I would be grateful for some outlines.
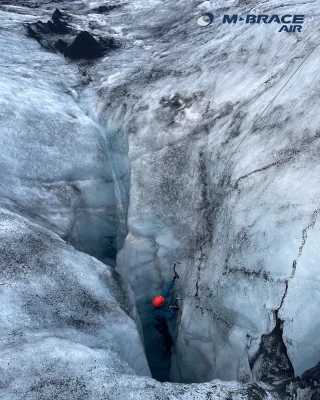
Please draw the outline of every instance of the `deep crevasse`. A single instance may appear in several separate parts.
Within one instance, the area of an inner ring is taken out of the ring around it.
[[[316,32],[307,25],[303,41],[298,36],[278,34],[273,27],[216,26],[214,36],[196,26],[195,19],[198,15],[194,4],[134,2],[124,26],[120,24],[124,16],[120,11],[108,16],[108,23],[116,27],[125,46],[114,55],[106,57],[92,69],[92,107],[97,110],[101,124],[116,140],[120,128],[128,137],[131,168],[131,187],[127,237],[118,259],[118,268],[133,287],[142,321],[147,332],[151,331],[150,302],[171,277],[173,260],[181,261],[184,274],[177,292],[184,297],[183,309],[177,329],[176,353],[173,360],[172,380],[202,382],[215,378],[252,380],[250,361],[256,355],[262,335],[272,332],[276,324],[275,311],[284,322],[283,335],[296,375],[315,365],[319,357],[318,329],[317,236],[318,224],[315,218],[318,205],[318,77],[317,60],[319,52],[312,54],[292,81],[258,121],[257,117],[316,44]],[[114,178],[106,152],[101,151],[101,130],[77,109],[66,89],[78,87],[77,71],[59,56],[45,53],[51,69],[42,64],[43,54],[35,43],[15,32],[11,39],[13,59],[25,47],[24,57],[28,60],[28,52],[37,55],[34,67],[20,67],[17,60],[7,59],[4,67],[15,66],[5,78],[4,91],[7,135],[2,143],[7,155],[17,153],[20,158],[16,164],[8,157],[4,163],[1,205],[54,231],[64,238],[72,237],[75,246],[108,262],[103,250],[115,236],[116,201],[112,182]],[[223,4],[231,12],[276,12],[279,6],[285,11],[293,9],[291,4],[275,2],[239,4],[231,1]],[[319,13],[317,4],[311,2],[293,6],[296,13]],[[93,14],[97,31],[105,30],[104,17]],[[87,28],[87,16],[83,7],[77,20]],[[154,385],[165,392],[169,387],[140,381],[140,386]],[[19,117],[8,118],[13,103]],[[226,393],[229,389],[236,390],[236,383],[220,389]],[[59,85],[62,71],[68,83]],[[217,12],[222,12],[222,2],[217,2]],[[296,269],[293,276],[291,267],[296,259]],[[211,386],[202,385],[203,395]],[[7,44],[7,38],[2,34],[2,44]],[[29,144],[23,140],[27,131]],[[23,75],[18,85],[14,80]],[[30,93],[30,78],[34,84]],[[17,23],[26,18],[22,15]]]

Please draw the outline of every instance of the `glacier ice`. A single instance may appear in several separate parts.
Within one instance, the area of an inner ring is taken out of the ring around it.
[[[136,69],[128,75],[129,94],[139,93],[138,102],[130,102],[128,96],[120,99],[129,109],[123,121],[128,131],[131,183],[128,223],[129,233],[117,259],[118,268],[133,287],[146,336],[153,337],[148,319],[149,303],[170,277],[172,263],[178,259],[184,264],[185,274],[176,294],[185,299],[177,330],[176,351],[170,376],[174,381],[201,382],[216,378],[231,380],[246,376],[248,380],[256,378],[250,374],[250,362],[259,348],[262,335],[271,334],[279,317],[283,322],[283,336],[295,373],[299,375],[319,361],[317,310],[319,306],[315,266],[319,261],[318,247],[312,240],[316,227],[312,225],[294,273],[291,266],[298,255],[305,230],[319,206],[318,175],[319,109],[319,84],[318,61],[320,53],[315,28],[306,26],[303,40],[297,35],[281,35],[274,27],[218,25],[208,31],[196,26],[191,16],[195,14],[192,5],[185,5],[183,13],[186,17],[172,28],[171,20],[160,12],[145,30],[145,42],[157,49],[157,53],[150,52],[148,65],[143,68],[135,57]],[[310,1],[292,6],[289,2],[281,2],[281,12],[319,15],[319,7]],[[254,2],[227,3],[223,10],[231,14],[248,13]],[[251,12],[277,14],[280,2],[265,2]],[[102,88],[104,97],[118,105],[113,87]],[[308,285],[305,274],[313,278],[313,284]],[[307,286],[314,288],[309,295],[305,294]],[[156,30],[162,33],[161,37],[153,36]],[[152,6],[144,14],[152,13]]]
[[[112,269],[88,255],[76,251],[53,233],[21,217],[1,209],[0,217],[1,255],[1,358],[1,388],[8,387],[14,391],[15,386],[20,387],[36,384],[41,385],[41,379],[62,379],[58,370],[51,370],[55,360],[67,369],[77,365],[89,371],[95,368],[95,361],[100,369],[104,366],[108,369],[108,360],[112,360],[109,370],[149,376],[149,368],[146,360],[140,335],[136,325],[140,323],[136,311],[133,297],[127,283]],[[71,375],[77,375],[76,369]],[[39,374],[43,375],[39,382]],[[25,363],[20,364],[25,357]]]
[[[270,373],[271,382],[277,378],[264,356],[275,339],[280,358],[297,376],[319,363],[318,319],[319,298],[317,266],[319,262],[317,238],[319,206],[318,176],[319,104],[319,81],[318,64],[317,31],[312,25],[319,14],[319,4],[309,0],[292,5],[290,1],[270,0],[259,4],[255,1],[204,2],[198,9],[197,2],[142,0],[125,3],[108,14],[96,14],[101,2],[61,1],[58,6],[72,16],[72,28],[98,35],[107,30],[122,40],[123,48],[96,63],[70,63],[26,37],[22,23],[47,20],[57,6],[49,2],[30,9],[23,1],[1,5],[0,45],[3,50],[0,68],[1,162],[0,206],[20,216],[1,211],[7,237],[1,244],[13,258],[12,264],[0,254],[6,267],[12,265],[12,280],[19,281],[18,287],[3,286],[2,317],[5,321],[2,352],[3,382],[1,395],[13,398],[70,398],[70,393],[81,398],[156,398],[269,399],[314,398],[318,372],[310,372],[301,380],[288,380],[280,390],[254,383],[246,385],[215,380],[253,382]],[[180,279],[175,295],[184,299],[177,323],[170,326],[176,340],[170,379],[184,384],[160,383],[143,376],[149,373],[139,334],[139,311],[149,365],[158,380],[169,380],[168,361],[161,359],[161,341],[152,324],[150,302],[172,276],[172,263],[180,260]],[[196,25],[196,18],[208,7],[218,13],[298,13],[311,15],[302,35],[278,33],[275,26],[218,25],[206,30]],[[113,265],[117,249],[117,269],[134,290],[137,310],[130,291],[115,273],[89,256],[77,252],[44,228],[49,229],[79,249]],[[87,305],[79,307],[82,290],[89,290],[89,297],[113,303],[104,313],[87,313]],[[46,249],[39,255],[33,246],[33,238]],[[105,292],[105,286],[114,285],[121,291]],[[59,308],[56,312],[48,302],[51,297]],[[24,279],[37,267],[33,280]],[[19,242],[24,236],[32,242]]]
[[[75,250],[52,232],[4,209],[0,209],[0,308],[1,330],[0,353],[0,399],[66,399],[70,398],[124,400],[129,398],[138,400],[163,398],[184,400],[191,399],[229,399],[232,392],[238,399],[251,400],[252,393],[267,396],[268,390],[258,386],[244,386],[236,382],[226,383],[217,381],[200,386],[192,385],[162,384],[150,378],[150,373],[137,325],[139,321],[136,312],[134,298],[128,285],[114,270],[90,256]],[[269,394],[269,399],[277,399]]]
[[[115,145],[112,149],[107,146],[103,130],[82,107],[79,94],[84,83],[76,68],[63,60],[58,55],[42,50],[37,43],[31,40],[22,31],[22,22],[19,18],[10,25],[10,42],[5,29],[0,33],[0,46],[2,50],[0,116],[2,122],[0,140],[2,152],[1,165],[0,205],[50,229],[80,249],[114,265],[115,254],[123,239],[118,237],[119,214],[117,209],[121,208],[125,219],[127,204],[128,173],[129,169],[125,156],[120,154]],[[120,199],[115,189],[119,180],[123,186]],[[6,21],[10,12],[0,11],[2,19]],[[30,21],[28,17],[24,16],[24,21]],[[115,165],[120,165],[115,173]]]

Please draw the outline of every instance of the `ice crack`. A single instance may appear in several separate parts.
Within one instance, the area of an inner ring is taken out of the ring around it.
[[[279,307],[275,312],[276,317],[278,320],[278,315],[279,311],[282,307],[288,290],[288,285],[290,281],[291,280],[292,280],[295,274],[297,266],[297,262],[300,257],[301,257],[303,249],[307,239],[307,234],[310,229],[313,228],[316,222],[320,212],[320,207],[313,212],[313,213],[311,217],[311,221],[305,229],[303,229],[302,234],[302,242],[299,248],[299,252],[296,260],[293,261],[292,270],[289,278],[285,281],[286,285],[285,291],[283,296]]]

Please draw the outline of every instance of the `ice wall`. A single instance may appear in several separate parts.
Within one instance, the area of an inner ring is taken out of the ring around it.
[[[0,398],[15,400],[83,399],[138,400],[144,399],[155,400],[160,398],[184,400],[190,399],[217,400],[285,400],[292,399],[294,385],[274,390],[260,385],[245,385],[235,382],[214,381],[202,384],[177,384],[157,382],[151,378],[140,335],[137,328],[139,322],[132,292],[128,285],[116,272],[92,257],[77,251],[52,232],[16,214],[0,209],[0,318],[1,322],[0,363]],[[310,399],[315,390],[310,388],[320,372],[315,368],[301,383],[307,387],[299,391],[303,396],[297,399]],[[282,390],[291,397],[278,397]]]
[[[316,235],[319,203],[318,166],[319,51],[317,47],[319,5],[311,0],[295,4],[288,1],[245,1],[216,2],[213,7],[214,14],[283,13],[307,15],[302,33],[278,33],[278,25],[229,25],[216,23],[206,29],[197,25],[198,11],[196,2],[137,1],[123,4],[114,13],[100,14],[92,10],[101,3],[79,1],[58,3],[62,10],[70,13],[74,25],[95,35],[110,31],[122,42],[122,48],[93,64],[69,64],[60,56],[46,52],[24,35],[22,24],[52,15],[56,4],[30,10],[10,5],[2,7],[1,43],[3,48],[1,114],[4,128],[1,143],[3,151],[1,205],[52,230],[81,249],[106,261],[114,256],[118,211],[114,185],[114,173],[129,186],[127,152],[131,166],[131,182],[128,235],[118,258],[118,270],[133,287],[146,336],[147,350],[155,360],[159,338],[152,328],[150,303],[171,277],[173,260],[182,261],[181,276],[177,293],[184,298],[183,309],[179,317],[171,378],[176,381],[201,382],[215,378],[253,380],[264,361],[257,357],[262,338],[273,332],[280,320],[286,351],[297,375],[316,364],[319,353],[317,313],[319,302],[316,266],[318,262]],[[83,94],[88,107],[83,107]],[[101,134],[108,132],[108,141]]]
[[[118,258],[118,268],[134,288],[140,313],[151,347],[158,340],[152,331],[150,302],[171,277],[171,265],[175,259],[182,261],[185,273],[177,293],[185,299],[179,321],[171,378],[176,381],[201,382],[217,378],[225,380],[255,380],[250,364],[257,353],[262,335],[267,335],[275,329],[277,318],[283,321],[283,337],[288,355],[297,375],[318,363],[320,347],[318,337],[319,282],[315,266],[320,262],[316,238],[319,203],[319,76],[316,17],[320,7],[314,2],[295,3],[279,1],[259,3],[247,1],[215,6],[215,14],[281,13],[307,15],[302,34],[278,33],[278,25],[213,25],[206,29],[196,25],[196,5],[177,3],[157,8],[153,19],[153,7],[142,10],[148,22],[143,37],[144,64],[136,60],[128,75],[121,76],[121,81],[126,81],[127,96],[122,98],[128,109],[124,122],[128,130],[131,165],[131,188],[128,224],[129,234]],[[115,100],[116,82],[105,88],[104,97]]]
[[[116,272],[92,257],[76,251],[53,233],[19,216],[1,209],[0,216],[1,256],[0,260],[1,312],[1,398],[39,398],[42,392],[45,399],[60,387],[60,396],[76,394],[85,386],[90,372],[95,374],[95,379],[113,372],[146,376],[150,375],[141,338],[136,325],[139,321],[131,290]]]
[[[43,10],[4,6],[4,10],[0,11],[3,28],[0,33],[0,46],[2,54],[2,61],[0,67],[0,111],[1,125],[0,144],[2,156],[1,161],[0,205],[52,230],[79,249],[97,257],[113,266],[117,250],[121,246],[125,232],[123,220],[127,213],[128,163],[119,152],[116,144],[110,145],[107,141],[108,134],[112,134],[110,126],[101,126],[96,119],[90,100],[84,100],[83,88],[87,86],[87,77],[79,73],[77,66],[66,62],[61,56],[48,52],[37,43],[26,36],[26,31],[21,23],[32,22],[39,18],[48,19],[47,13]],[[119,194],[119,180],[122,181],[122,190]],[[90,105],[90,109],[85,107],[87,101]]]

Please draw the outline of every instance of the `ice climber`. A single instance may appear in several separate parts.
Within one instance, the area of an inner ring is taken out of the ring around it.
[[[170,281],[166,288],[162,291],[160,296],[155,297],[152,302],[153,306],[153,310],[154,324],[155,328],[163,335],[164,348],[164,352],[167,356],[171,357],[171,347],[174,343],[171,335],[168,328],[167,321],[174,319],[176,313],[170,310],[179,310],[179,306],[169,307],[166,301],[166,298],[171,290],[174,286],[175,280],[179,278],[179,275],[175,272],[174,278]]]

